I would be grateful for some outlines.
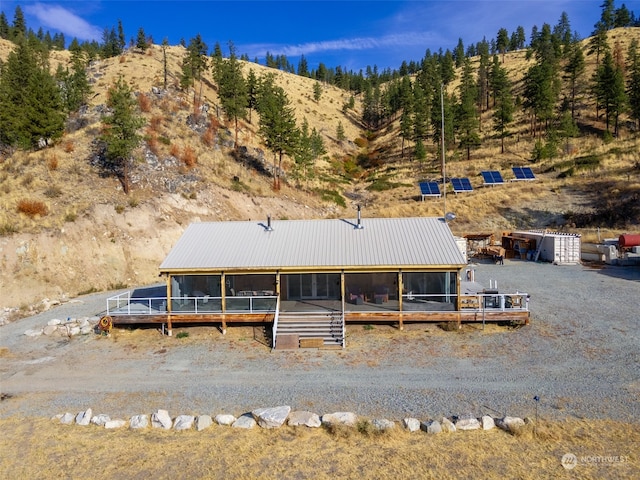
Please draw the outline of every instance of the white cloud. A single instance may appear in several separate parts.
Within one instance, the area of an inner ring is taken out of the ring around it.
[[[58,5],[46,5],[38,3],[39,4],[30,5],[25,7],[25,12],[29,15],[35,16],[45,29],[52,29],[63,33],[67,37],[71,38],[76,37],[81,40],[100,40],[102,36],[102,30],[96,26],[92,25],[72,12]]]
[[[260,56],[268,52],[274,55],[283,54],[287,56],[292,56],[305,55],[322,52],[337,51],[344,51],[367,50],[389,47],[406,47],[419,45],[423,45],[428,42],[433,41],[434,35],[430,33],[410,33],[392,34],[379,37],[363,37],[347,39],[330,40],[315,42],[311,42],[294,45],[270,44],[262,44],[246,45],[244,48],[252,53],[248,56]]]

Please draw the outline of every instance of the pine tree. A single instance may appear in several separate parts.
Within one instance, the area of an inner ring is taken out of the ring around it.
[[[494,92],[495,106],[493,113],[493,128],[498,134],[501,140],[501,153],[505,152],[504,143],[505,138],[509,135],[508,128],[509,124],[513,121],[513,114],[515,109],[513,101],[511,82],[505,69],[500,66],[496,59],[492,70],[491,81]]]
[[[458,106],[457,123],[459,134],[459,146],[465,149],[467,154],[467,160],[469,160],[471,149],[480,146],[479,130],[478,112],[476,107],[477,91],[476,84],[473,77],[473,70],[470,60],[466,59],[464,65],[459,90],[459,95],[460,101]]]
[[[258,101],[258,111],[260,116],[259,131],[263,138],[268,149],[274,153],[274,189],[279,191],[283,156],[294,154],[298,144],[299,132],[296,126],[294,111],[284,90],[275,84],[272,76],[267,76],[261,83]]]
[[[4,11],[0,12],[0,38],[6,39],[10,39],[10,28],[8,22],[8,20],[4,12],[2,12]]]
[[[638,129],[640,126],[640,51],[637,39],[634,39],[630,44],[627,56],[627,67],[629,74],[627,85],[627,91],[629,106],[629,113]]]
[[[249,110],[249,123],[252,123],[251,115],[253,110],[257,107],[258,94],[259,84],[258,80],[252,68],[250,68],[248,73],[246,82],[247,84],[247,107]]]
[[[567,62],[564,68],[564,78],[568,81],[570,90],[570,101],[571,115],[572,119],[575,118],[575,107],[577,98],[580,92],[580,79],[584,73],[585,69],[585,62],[582,48],[579,42],[579,38],[576,36],[571,41],[566,52]]]
[[[346,138],[346,136],[344,128],[341,121],[339,121],[337,126],[336,129],[336,138],[339,143],[343,142]]]
[[[144,123],[144,119],[137,111],[137,102],[124,80],[121,76],[115,84],[110,87],[108,91],[107,105],[113,112],[102,120],[105,127],[101,138],[106,146],[106,159],[112,165],[121,182],[125,194],[129,194],[129,174],[132,152],[139,144],[141,136],[137,133]]]
[[[193,98],[194,107],[199,104],[198,88],[196,88],[196,82],[200,82],[200,91],[201,89],[202,75],[207,67],[207,46],[202,39],[201,35],[197,33],[196,37],[192,38],[186,50],[184,59],[183,57],[181,83],[182,88],[186,89],[192,86],[194,87],[194,100]]]
[[[400,120],[400,135],[402,139],[401,155],[403,159],[404,157],[405,142],[412,138],[413,128],[413,93],[410,79],[407,75],[402,78],[403,85],[401,101],[402,112]]]
[[[163,59],[163,89],[166,90],[167,88],[168,66],[167,61],[167,48],[169,45],[168,39],[165,37],[162,42],[161,49],[162,47]]]
[[[15,41],[20,37],[27,38],[27,29],[24,14],[22,9],[19,5],[15,7],[13,23],[11,30],[11,38]]]
[[[322,87],[320,83],[319,82],[315,82],[313,86],[313,97],[315,102],[318,103],[321,97],[322,93]]]
[[[618,134],[618,121],[620,113],[625,109],[626,97],[624,82],[624,77],[620,68],[614,63],[613,56],[609,50],[606,50],[604,56],[602,63],[598,68],[593,79],[593,92],[596,98],[596,102],[599,107],[604,109],[605,116],[606,129],[609,133],[611,120],[613,117],[614,125],[614,135]]]
[[[146,35],[144,31],[143,27],[140,27],[137,34],[136,47],[137,48],[141,50],[143,52],[145,52],[148,47]]]
[[[118,30],[117,45],[119,52],[123,52],[126,45],[126,38],[121,20],[119,18],[118,23]]]
[[[497,35],[496,45],[497,49],[502,55],[502,61],[504,64],[505,55],[508,50],[509,46],[509,38],[508,31],[504,28],[500,28]]]

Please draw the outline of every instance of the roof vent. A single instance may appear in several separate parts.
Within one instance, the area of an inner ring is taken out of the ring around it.
[[[364,227],[361,222],[361,207],[359,204],[357,207],[357,223],[355,227],[357,229],[363,229]]]
[[[271,223],[271,215],[268,215],[267,218],[267,224],[266,231],[273,231],[273,229]]]

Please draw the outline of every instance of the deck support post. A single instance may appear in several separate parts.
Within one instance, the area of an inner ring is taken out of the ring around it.
[[[398,275],[397,281],[398,287],[398,293],[397,291],[398,296],[399,318],[399,329],[402,331],[404,327],[403,324],[403,299],[402,295],[403,291],[402,272],[403,271],[399,270]]]

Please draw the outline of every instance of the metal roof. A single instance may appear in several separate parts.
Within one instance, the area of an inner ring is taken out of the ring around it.
[[[160,266],[160,272],[198,270],[279,270],[309,268],[347,269],[391,266],[402,268],[421,266],[460,266],[466,263],[448,226],[442,218],[424,217],[408,218],[362,218],[361,228],[357,228],[357,220],[333,219],[311,220],[277,220],[272,222],[270,231],[267,222],[250,221],[194,223],[189,226]]]

